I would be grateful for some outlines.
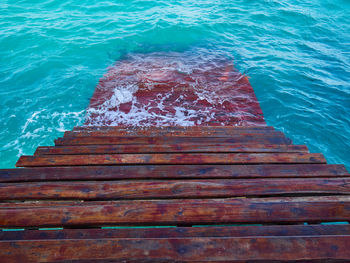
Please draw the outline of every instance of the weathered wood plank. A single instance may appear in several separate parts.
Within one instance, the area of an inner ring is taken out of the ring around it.
[[[131,179],[159,179],[176,178],[187,179],[192,178],[196,179],[205,178],[230,178],[234,179],[241,178],[279,178],[302,177],[329,177],[350,176],[344,165],[308,164],[269,164],[265,165],[170,165],[140,165],[118,166],[86,166],[64,167],[38,167],[28,168],[6,169],[0,170],[0,182],[37,181],[81,180],[108,180]]]
[[[270,144],[290,144],[293,142],[282,134],[280,135],[250,134],[234,135],[228,138],[224,137],[165,137],[167,136],[159,137],[105,137],[101,136],[97,137],[92,136],[80,137],[69,137],[59,138],[55,140],[55,146],[66,145],[92,145],[115,144],[173,144],[196,143],[209,144],[242,143]]]
[[[142,181],[138,180],[126,181],[102,181],[98,182],[94,181],[58,182],[25,183],[18,183],[0,184],[0,200],[17,200],[64,199],[101,200],[170,198],[213,198],[245,196],[264,196],[285,195],[318,194],[339,194],[350,195],[350,178],[303,178],[299,179],[294,178],[290,179],[250,179],[246,180],[238,179],[218,179],[210,180],[206,179],[198,180],[152,180]]]
[[[123,133],[126,132],[130,133],[137,132],[148,132],[153,133],[157,131],[161,131],[165,130],[169,132],[209,132],[207,133],[214,132],[222,132],[224,133],[232,131],[236,131],[255,130],[257,131],[268,130],[272,131],[275,130],[273,126],[220,126],[173,126],[151,127],[140,127],[117,125],[119,126],[75,126],[72,131],[76,132],[85,131],[115,131],[115,132],[119,131]]]
[[[229,137],[233,135],[242,134],[261,134],[278,135],[282,133],[271,129],[234,129],[236,128],[228,129],[220,129],[220,127],[209,129],[192,129],[188,128],[178,129],[171,129],[167,127],[162,128],[156,127],[152,127],[150,128],[143,128],[135,129],[137,128],[109,129],[83,129],[76,131],[66,131],[63,137],[73,137],[96,136],[103,136],[126,137],[130,136],[145,137],[153,137],[154,135],[161,136],[189,137]]]
[[[285,237],[243,237],[239,238],[231,237],[221,238],[217,237],[207,238],[177,238],[117,239],[96,239],[46,240],[12,241],[0,241],[0,255],[4,262],[51,262],[55,261],[87,259],[92,260],[160,260],[167,262],[179,261],[184,262],[194,261],[237,262],[259,260],[270,261],[268,260],[279,261],[316,260],[316,262],[335,259],[340,260],[350,260],[350,236],[323,236],[301,237],[287,236]]]
[[[56,166],[94,165],[107,165],[130,164],[238,164],[289,163],[326,163],[326,161],[322,154],[310,153],[188,153],[184,154],[108,154],[86,155],[53,155],[21,156],[16,165],[18,167]]]
[[[350,197],[344,196],[316,196],[318,197],[286,198],[251,198],[243,199],[239,198],[225,199],[189,199],[167,200],[142,200],[120,201],[100,201],[78,202],[73,206],[73,202],[61,203],[56,206],[51,202],[44,208],[45,202],[38,202],[27,205],[24,203],[12,208],[5,203],[0,205],[0,226],[5,227],[57,226],[108,225],[118,224],[137,225],[147,225],[206,224],[253,223],[271,223],[284,222],[288,223],[307,222],[346,221],[350,220]]]
[[[125,153],[174,153],[181,152],[185,153],[198,152],[206,153],[237,152],[249,152],[253,153],[266,152],[308,152],[306,145],[272,145],[240,144],[216,144],[212,145],[194,144],[176,144],[171,145],[88,145],[70,146],[38,147],[34,155],[69,154],[102,154]]]
[[[99,229],[95,228],[85,229],[71,229],[53,230],[35,230],[13,231],[0,231],[0,240],[27,240],[50,239],[93,239],[116,238],[164,238],[207,237],[237,237],[260,236],[309,236],[332,235],[350,235],[350,225],[315,225],[255,225],[233,226],[225,226],[217,227],[213,226],[199,227],[171,227],[153,228],[149,227],[141,228],[135,228]]]

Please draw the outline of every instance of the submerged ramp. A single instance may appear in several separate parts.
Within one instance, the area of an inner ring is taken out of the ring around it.
[[[176,53],[159,54],[155,53],[151,55],[134,55],[116,63],[101,79],[90,102],[86,124],[97,126],[148,126],[243,126],[252,125],[257,126],[266,125],[261,108],[247,77],[234,68],[232,61],[215,58],[206,58],[180,55]]]
[[[261,110],[247,79],[232,68],[204,66],[204,71],[191,71],[193,78],[188,81],[188,74],[171,70],[165,74],[163,69],[168,62],[158,62],[159,68],[133,74],[129,62],[124,61],[116,68],[112,68],[101,81],[91,101],[86,126],[77,127],[55,140],[55,146],[39,146],[33,156],[22,156],[17,163],[18,168],[0,170],[0,262],[202,262],[350,262],[350,176],[343,165],[328,165],[322,154],[310,153],[305,145],[295,145],[284,134],[265,124]],[[216,85],[223,85],[226,91],[215,99],[204,94],[211,88],[201,88],[205,82],[211,83],[212,92],[218,94]]]

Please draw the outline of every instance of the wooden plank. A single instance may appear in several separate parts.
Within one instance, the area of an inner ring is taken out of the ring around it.
[[[149,262],[179,262],[208,262],[237,262],[262,260],[266,262],[276,261],[281,262],[302,260],[316,262],[329,262],[334,259],[339,260],[350,260],[350,236],[323,236],[301,237],[288,236],[284,237],[227,237],[223,238],[217,237],[172,238],[122,239],[86,239],[52,240],[6,241],[0,241],[0,255],[4,262],[57,262],[89,259],[91,263],[97,260],[120,261],[145,260]]]
[[[283,163],[326,163],[326,161],[322,154],[310,153],[216,153],[188,153],[184,154],[109,154],[87,155],[55,155],[21,156],[15,166],[20,167],[57,166],[93,165],[107,165],[130,164],[242,164]]]
[[[159,136],[178,137],[225,137],[227,138],[241,134],[246,134],[273,135],[281,135],[281,131],[267,130],[241,130],[243,131],[235,130],[222,132],[220,131],[212,131],[208,132],[204,131],[176,131],[158,130],[152,131],[154,130],[126,131],[116,131],[112,130],[108,131],[109,130],[101,131],[95,131],[67,131],[64,133],[64,137],[84,137],[88,136],[99,137],[131,137],[129,136],[138,137],[152,137],[156,136],[161,137]]]
[[[205,153],[218,153],[225,152],[229,153],[240,152],[249,152],[253,153],[264,152],[308,152],[306,145],[267,145],[245,144],[216,144],[212,145],[194,144],[178,144],[176,145],[88,145],[70,146],[38,147],[34,155],[71,154],[103,154],[126,153],[175,153],[179,152],[188,153],[200,152]]]
[[[270,164],[266,165],[171,165],[141,165],[119,166],[86,166],[64,167],[38,167],[28,168],[6,169],[0,170],[0,182],[37,181],[83,180],[108,180],[131,179],[160,179],[175,178],[188,179],[192,178],[196,179],[205,178],[230,178],[234,179],[241,178],[279,178],[302,177],[329,177],[350,176],[344,165],[308,164]]]
[[[229,137],[233,135],[250,133],[251,134],[264,134],[277,135],[282,133],[271,129],[220,129],[220,127],[209,129],[171,129],[167,127],[164,128],[152,127],[151,128],[135,129],[136,128],[112,129],[90,129],[74,131],[66,131],[63,137],[73,137],[96,136],[108,136],[112,137],[123,136],[127,137],[130,136],[144,137],[163,136],[188,137]]]
[[[56,206],[50,201],[45,208],[45,202],[36,202],[28,205],[24,203],[12,208],[6,203],[0,205],[0,226],[5,227],[62,226],[82,226],[123,224],[132,225],[170,225],[219,224],[242,223],[281,223],[343,221],[350,221],[350,196],[318,196],[316,197],[251,198],[211,199],[146,200],[116,201],[95,201],[77,202],[74,206],[71,201],[66,204],[62,203]]]
[[[318,225],[253,225],[231,226],[224,226],[218,227],[214,226],[198,227],[169,227],[155,228],[149,227],[139,228],[119,228],[115,229],[111,228],[103,229],[92,228],[88,229],[74,229],[50,230],[35,230],[13,231],[0,231],[0,240],[27,240],[50,239],[93,239],[116,238],[164,238],[207,237],[238,237],[261,236],[306,236],[335,235],[350,235],[350,225]]]
[[[104,136],[96,137],[91,136],[81,137],[71,137],[59,138],[55,140],[55,146],[66,145],[92,145],[115,144],[177,144],[194,143],[209,144],[242,143],[271,144],[292,144],[291,140],[287,138],[283,135],[270,135],[246,134],[244,135],[240,135],[232,136],[228,138],[224,137],[156,137],[102,137]]]
[[[58,182],[18,183],[0,184],[0,200],[34,200],[57,199],[100,200],[137,199],[168,198],[212,198],[246,196],[273,196],[278,195],[325,194],[342,194],[346,195],[350,194],[350,178],[303,178],[299,179],[294,178],[290,179],[250,179],[246,180],[238,179],[218,179],[210,180],[206,179],[198,180],[150,180],[142,181],[138,180],[126,181],[102,181],[98,182],[94,181]]]
[[[32,208],[38,208],[57,207],[78,206],[85,206],[85,201],[81,200],[75,201],[77,200],[65,200],[61,199],[63,200],[47,200],[43,201],[33,200],[29,200],[17,202],[4,202],[0,203],[0,209],[17,209],[21,208],[25,209]],[[98,205],[109,205],[111,201],[100,201],[99,200]]]
[[[254,130],[258,131],[265,130],[271,130],[271,131],[275,130],[273,126],[226,126],[185,126],[172,126],[150,127],[143,127],[127,126],[120,125],[116,126],[75,126],[72,131],[76,132],[85,131],[115,131],[115,132],[119,131],[123,133],[126,132],[130,133],[137,132],[141,132],[145,131],[146,132],[150,131],[151,132],[160,130],[161,131],[166,130],[170,132],[182,132],[180,131],[187,132],[189,131],[194,132],[216,132],[216,131],[225,133],[226,132],[235,131]]]

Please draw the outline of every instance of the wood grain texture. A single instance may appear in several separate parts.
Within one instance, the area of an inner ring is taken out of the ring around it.
[[[308,152],[307,146],[301,145],[261,145],[251,144],[253,145],[245,144],[218,144],[208,145],[188,143],[189,144],[163,145],[88,145],[70,146],[38,147],[34,155],[69,154],[104,154],[127,153],[181,153],[220,153],[224,152],[229,153],[239,153],[246,152],[255,153],[278,152]]]
[[[224,137],[173,137],[169,136],[155,137],[108,137],[100,136],[70,137],[59,138],[55,140],[55,146],[64,145],[93,145],[116,144],[175,144],[194,143],[209,144],[242,143],[269,144],[292,144],[291,140],[287,138],[282,134],[278,135],[258,134],[241,134],[237,135],[233,135],[228,138]]]
[[[321,154],[299,153],[214,153],[189,153],[185,154],[181,153],[182,154],[111,154],[81,155],[49,155],[21,156],[16,165],[18,167],[56,166],[96,165],[111,165],[134,164],[258,164],[269,163],[273,164],[282,163],[326,163],[325,157]]]
[[[176,132],[184,132],[182,133],[191,132],[201,132],[210,133],[217,132],[225,134],[232,131],[243,132],[247,130],[250,131],[271,131],[275,130],[273,126],[221,126],[173,126],[151,127],[135,127],[119,125],[117,126],[75,126],[72,131],[76,132],[95,131],[110,131],[119,132],[122,134],[137,134],[139,133],[152,134],[165,131],[169,133]]]
[[[211,127],[211,129],[191,129],[190,127],[182,129],[177,128],[177,129],[166,127],[151,127],[149,128],[126,128],[114,129],[110,128],[83,129],[76,131],[66,131],[63,137],[74,137],[97,136],[104,136],[113,137],[117,136],[124,137],[134,136],[141,137],[151,137],[155,135],[160,136],[185,137],[229,137],[233,135],[243,134],[262,134],[277,135],[281,133],[272,129],[258,129],[254,128],[236,129],[235,128],[229,129],[226,127],[222,128],[218,127]]]
[[[282,178],[305,177],[348,177],[350,175],[343,165],[309,164],[264,164],[262,165],[139,165],[117,166],[84,166],[62,167],[38,167],[10,169],[4,169],[0,170],[0,182],[39,181],[81,180],[109,180],[132,179],[160,179],[177,178],[181,179],[222,178],[230,178],[234,179],[241,178]]]
[[[7,227],[52,226],[80,226],[124,224],[131,225],[169,225],[217,224],[244,223],[282,223],[311,222],[344,221],[350,220],[350,196],[318,196],[316,197],[251,198],[243,199],[239,198],[227,199],[201,199],[155,200],[109,201],[100,202],[96,201],[82,202],[63,202],[56,205],[52,202],[37,202],[29,204],[23,203],[16,207],[10,207],[5,204],[0,204],[0,226]]]
[[[0,241],[0,255],[4,262],[50,262],[80,260],[88,259],[92,262],[98,260],[116,260],[120,261],[127,260],[135,260],[139,262],[143,260],[162,260],[162,262],[172,262],[176,261],[185,262],[203,261],[218,262],[237,262],[263,260],[268,263],[269,260],[280,261],[312,260],[318,262],[331,259],[344,260],[350,260],[350,236],[312,236],[304,237],[286,236],[284,237],[227,237],[223,238],[215,237],[171,238],[119,239],[115,238],[109,239],[86,239],[52,240],[6,241]]]
[[[138,180],[126,181],[98,181],[51,182],[29,183],[16,183],[0,184],[0,200],[34,200],[57,199],[100,200],[137,199],[147,199],[202,198],[216,198],[246,196],[262,196],[314,194],[321,194],[326,195],[337,194],[350,195],[350,178],[303,178],[299,179],[294,178],[290,179],[220,179],[210,180],[206,179],[198,180],[152,180],[142,181]]]

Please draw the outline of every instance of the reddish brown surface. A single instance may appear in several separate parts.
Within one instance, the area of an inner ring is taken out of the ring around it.
[[[96,137],[92,136],[78,137],[69,137],[59,138],[55,140],[55,145],[85,145],[108,144],[176,144],[191,143],[212,144],[223,143],[221,144],[232,143],[239,143],[262,144],[291,144],[291,140],[285,137],[284,134],[279,133],[277,134],[249,134],[233,135],[229,137],[165,137],[167,136],[159,137],[118,137],[102,136]]]
[[[190,73],[185,72],[178,68],[177,62],[169,58],[152,57],[144,58],[140,56],[117,62],[105,75],[99,82],[91,99],[88,111],[89,116],[85,124],[102,125],[150,126],[179,125],[183,123],[187,125],[212,126],[230,125],[257,126],[266,125],[263,116],[261,109],[247,77],[238,72],[233,66],[232,62],[224,61],[206,62],[199,66],[185,65],[190,68]],[[120,103],[116,103],[117,97],[122,96],[129,98],[131,93],[124,93],[132,85],[133,99],[129,99],[124,102],[125,98]],[[178,121],[180,115],[184,122]]]
[[[67,154],[65,155],[74,154],[102,154],[125,153],[173,153],[180,152],[184,153],[195,152],[207,153],[234,152],[249,152],[253,153],[276,152],[308,152],[307,146],[301,145],[283,145],[261,144],[214,144],[212,145],[196,143],[189,143],[185,144],[176,144],[168,145],[164,144],[160,145],[152,145],[148,144],[140,145],[89,145],[67,146],[43,147],[38,147],[34,155],[50,155],[54,154],[58,155]]]
[[[281,163],[326,163],[326,161],[322,154],[312,153],[181,153],[165,154],[107,154],[85,155],[47,155],[21,156],[16,165],[18,167],[54,166],[65,166],[88,165],[114,165],[137,164],[246,164],[257,164],[268,163],[272,164]]]
[[[72,180],[105,180],[138,179],[199,179],[203,178],[207,179],[220,178],[234,179],[241,178],[287,178],[300,177],[304,178],[315,177],[346,177],[350,176],[343,165],[309,164],[278,164],[256,165],[209,165],[138,165],[116,166],[81,166],[59,167],[40,167],[13,169],[6,169],[0,170],[0,182],[15,182],[22,181],[26,182],[35,181],[49,181]]]
[[[233,135],[238,135],[242,133],[255,134],[259,133],[264,134],[277,134],[281,132],[275,131],[273,127],[269,126],[256,127],[252,126],[233,126],[235,127],[227,126],[218,127],[212,126],[200,126],[178,127],[174,126],[152,127],[131,127],[109,126],[77,126],[71,131],[65,132],[64,136],[84,137],[85,136],[102,136],[121,137],[123,136],[128,137],[132,136],[137,137],[163,136],[180,137],[229,137]]]
[[[115,238],[111,239],[86,239],[52,240],[6,241],[0,243],[0,255],[4,262],[61,262],[65,260],[69,262],[77,260],[90,260],[81,262],[173,262],[236,262],[260,260],[267,262],[276,262],[296,260],[314,260],[311,262],[335,262],[328,259],[345,261],[350,259],[350,236],[319,236],[297,237],[293,236],[277,237],[227,237],[223,238],[215,237],[172,238],[122,239]],[[95,261],[103,259],[107,261]]]
[[[288,197],[258,198],[206,199],[151,200],[110,201],[60,202],[56,204],[52,202],[39,202],[18,204],[17,206],[4,203],[0,205],[0,226],[5,227],[55,226],[88,226],[111,225],[172,225],[183,224],[187,225],[200,224],[260,223],[284,223],[307,222],[347,221],[350,217],[350,196],[317,196],[315,197]]]
[[[91,127],[77,128],[55,142],[61,146],[39,147],[34,156],[22,156],[16,165],[34,167],[17,169],[0,170],[0,228],[26,228],[24,231],[0,232],[0,256],[3,262],[134,262],[160,263],[165,262],[266,262],[345,262],[350,260],[350,225],[324,226],[320,222],[350,221],[350,176],[343,165],[327,165],[322,154],[309,153],[304,145],[293,145],[283,134],[265,126],[264,128],[224,127],[186,128],[174,127],[145,129],[141,128],[109,127],[105,128]],[[64,227],[64,230],[53,231],[29,230],[37,227]],[[244,226],[206,227],[197,228],[192,225],[215,225],[245,224]],[[131,229],[100,229],[101,226],[131,226]],[[177,227],[161,229],[153,228],[160,225]],[[134,228],[149,226],[152,228]]]
[[[167,198],[165,199],[178,198],[214,198],[223,197],[252,196],[296,195],[305,194],[337,194],[350,195],[350,178],[293,178],[289,179],[248,179],[242,180],[238,179],[192,180],[147,180],[141,181],[137,180],[125,181],[102,181],[98,182],[94,181],[58,182],[18,183],[0,184],[0,200],[33,200],[58,199],[99,200],[138,199]]]

